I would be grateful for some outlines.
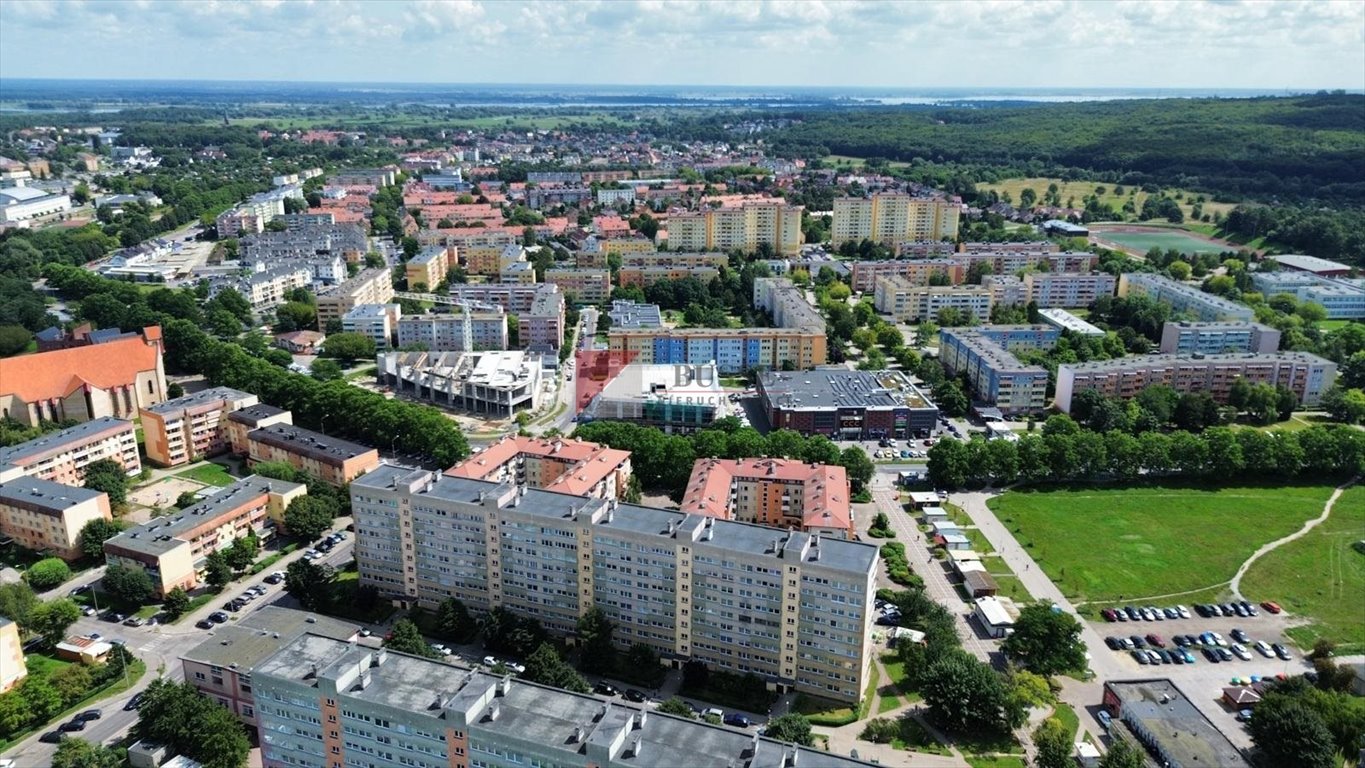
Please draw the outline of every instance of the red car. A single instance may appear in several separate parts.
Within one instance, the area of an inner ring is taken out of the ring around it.
[[[1165,641],[1160,635],[1153,633],[1146,635],[1147,641],[1153,646],[1157,648],[1165,648]]]
[[[1106,609],[1101,610],[1101,614],[1104,619],[1109,622],[1113,622],[1116,621],[1116,617],[1114,609]]]
[[[1273,601],[1264,601],[1261,605],[1263,608],[1273,614],[1278,614],[1282,612],[1281,606],[1277,603]]]

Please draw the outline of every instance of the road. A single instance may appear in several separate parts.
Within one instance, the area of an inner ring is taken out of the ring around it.
[[[271,586],[263,583],[268,571],[232,583],[219,597],[172,625],[129,627],[111,623],[97,617],[81,617],[70,631],[74,635],[97,632],[107,639],[122,639],[130,651],[145,662],[148,671],[136,685],[114,697],[95,702],[84,707],[102,709],[104,717],[90,723],[85,731],[74,735],[91,742],[110,744],[123,738],[136,721],[136,711],[123,711],[124,704],[160,674],[174,681],[184,680],[179,657],[211,636],[213,632],[196,628],[195,623],[222,608],[222,604],[251,586],[262,585],[268,590],[267,595],[250,603],[230,620],[237,620],[267,604],[278,602],[293,606],[293,599],[284,593],[282,585]],[[50,765],[56,746],[38,742],[41,734],[56,727],[62,720],[33,734],[3,755],[16,761],[17,766]],[[331,551],[323,561],[338,568],[350,560],[353,538],[348,538]],[[289,564],[303,556],[303,549],[284,556],[272,570],[284,570]],[[97,578],[92,571],[82,575],[82,583],[92,582]],[[59,589],[63,596],[73,588],[74,581]],[[349,519],[338,518],[338,528],[343,527]]]

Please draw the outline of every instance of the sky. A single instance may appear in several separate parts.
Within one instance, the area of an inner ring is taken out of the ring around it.
[[[1365,87],[1365,3],[1360,0],[984,0],[873,2],[866,0],[541,0],[190,0],[3,0],[0,4],[0,78],[179,79],[368,82],[766,85],[1028,88],[1239,88],[1305,90]]]

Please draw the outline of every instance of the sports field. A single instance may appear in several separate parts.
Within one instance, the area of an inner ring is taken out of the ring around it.
[[[1218,586],[1230,581],[1240,564],[1260,546],[1297,530],[1305,520],[1318,516],[1332,488],[1319,486],[1207,488],[1184,486],[1122,488],[1087,488],[1011,491],[990,501],[989,505],[1066,596],[1078,602],[1108,602],[1161,596]]]
[[[1318,637],[1327,637],[1343,645],[1340,653],[1360,653],[1365,651],[1365,545],[1357,547],[1357,542],[1365,541],[1365,487],[1355,486],[1344,493],[1337,501],[1329,518],[1300,539],[1290,542],[1260,558],[1243,577],[1241,589],[1247,599],[1256,601],[1275,600],[1291,614],[1310,618],[1312,623],[1290,629],[1288,633],[1302,648],[1309,648]]]
[[[1230,250],[1235,250],[1235,246],[1225,246],[1188,235],[1177,230],[1131,226],[1121,228],[1092,230],[1092,234],[1097,238],[1115,243],[1131,250],[1145,253],[1155,246],[1164,250],[1173,248],[1183,253],[1220,253]]]

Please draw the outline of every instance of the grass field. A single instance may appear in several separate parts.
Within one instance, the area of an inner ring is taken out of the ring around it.
[[[1351,324],[1357,321],[1341,319],[1335,320],[1323,320],[1316,323],[1317,327],[1324,332],[1334,331]]]
[[[1352,545],[1365,539],[1365,487],[1355,486],[1346,491],[1334,506],[1331,516],[1301,539],[1288,543],[1259,559],[1242,579],[1241,588],[1247,599],[1255,601],[1272,600],[1279,602],[1289,613],[1312,618],[1311,624],[1289,630],[1290,635],[1302,648],[1310,648],[1317,637],[1327,637],[1347,647],[1338,652],[1357,653],[1365,651],[1365,585],[1365,551]]]
[[[224,467],[215,463],[208,463],[177,473],[177,476],[189,478],[212,486],[223,487],[231,484],[238,479],[230,475]]]
[[[1263,544],[1295,531],[1305,520],[1317,516],[1332,489],[1323,486],[1206,488],[1183,486],[1146,486],[1125,488],[1012,491],[989,501],[989,505],[1064,593],[1077,602],[1099,602],[1159,596],[1212,587],[1229,581],[1241,563]]]
[[[1183,253],[1221,253],[1232,248],[1222,246],[1192,237],[1175,230],[1156,228],[1146,232],[1126,232],[1104,231],[1093,232],[1096,236],[1140,252],[1145,253],[1155,246],[1164,250],[1175,248]]]
[[[1017,205],[1024,188],[1032,188],[1040,198],[1045,195],[1050,184],[1057,183],[1062,203],[1066,204],[1069,198],[1074,198],[1075,207],[1084,207],[1084,198],[1094,193],[1097,187],[1105,187],[1105,194],[1100,197],[1101,202],[1112,205],[1115,211],[1121,211],[1125,202],[1131,198],[1138,211],[1149,195],[1138,188],[1126,185],[1124,195],[1114,195],[1115,184],[1087,181],[1066,181],[1059,178],[1034,178],[1009,179],[994,183],[976,185],[981,189],[1008,192]],[[1202,212],[1211,216],[1216,212],[1228,213],[1236,204],[1226,203],[1215,203],[1207,201],[1202,205]],[[1182,210],[1189,221],[1192,207],[1186,200],[1198,194],[1178,189],[1167,189],[1166,193],[1171,196],[1180,193],[1186,198],[1180,201]]]

